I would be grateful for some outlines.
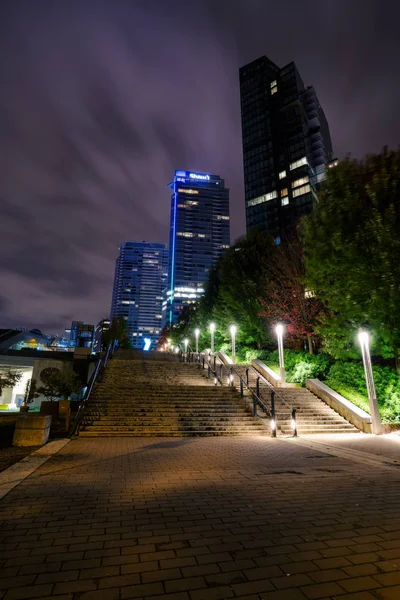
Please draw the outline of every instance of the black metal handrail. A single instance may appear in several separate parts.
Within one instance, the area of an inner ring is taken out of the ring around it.
[[[77,435],[81,426],[82,420],[90,398],[95,383],[99,383],[101,381],[102,375],[108,361],[112,356],[117,346],[117,342],[115,340],[109,344],[105,355],[97,360],[95,368],[86,388],[84,396],[78,410],[75,420],[73,432],[73,435]]]
[[[260,390],[260,375],[256,380],[256,391],[249,384],[249,369],[246,369],[246,381],[237,371],[234,366],[228,366],[214,353],[213,367],[204,353],[197,353],[190,351],[186,360],[189,362],[202,362],[204,369],[206,364],[208,368],[208,378],[212,372],[214,376],[223,386],[223,372],[227,373],[228,385],[234,386],[234,374],[239,378],[240,393],[242,398],[244,395],[244,388],[247,388],[251,395],[253,400],[253,412],[254,416],[258,416],[257,411],[257,404],[271,420],[271,428],[273,437],[276,437],[277,429],[277,415],[287,415],[286,412],[276,411],[275,406],[275,399],[277,392],[272,388],[270,397],[271,405],[270,410],[261,399]],[[291,407],[286,401],[281,394],[278,393],[279,400],[288,407],[289,417],[291,421],[293,432],[293,436],[297,437],[296,409]],[[217,360],[221,363],[217,366]],[[219,369],[219,378],[217,368]]]
[[[253,402],[253,412],[254,416],[258,416],[257,411],[257,404],[265,412],[266,416],[273,420],[272,412],[261,399],[259,393],[259,389],[254,391],[232,365],[228,367],[215,355],[214,356],[213,366],[210,360],[210,354],[208,357],[204,354],[191,352],[188,358],[190,362],[201,362],[204,370],[207,366],[209,379],[213,373],[215,385],[219,381],[222,386],[223,384],[223,371],[227,372],[228,385],[233,387],[233,373],[239,378],[240,386],[240,394],[243,399],[244,395],[244,388],[247,388],[251,395]],[[219,369],[219,377],[216,363],[217,357],[220,362]],[[274,431],[273,427],[270,428]]]

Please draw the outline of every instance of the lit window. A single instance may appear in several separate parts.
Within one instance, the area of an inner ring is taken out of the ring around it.
[[[305,177],[298,179],[292,182],[292,188],[295,188],[306,184],[309,183],[309,178],[310,177],[306,176]]]
[[[193,237],[193,233],[185,232],[178,232],[177,235],[180,236],[189,238]]]
[[[217,220],[228,220],[231,218],[228,216],[222,215],[218,215],[216,216]]]
[[[304,165],[306,165],[308,164],[306,156],[290,164],[290,170],[293,170],[298,168]]]
[[[206,237],[205,234],[200,234],[199,232],[198,237],[201,238],[205,238]]]
[[[286,170],[284,170],[280,172],[279,175],[279,179],[282,179],[286,177],[287,175]]]
[[[307,184],[307,185],[297,188],[292,192],[293,197],[296,197],[310,192],[311,190],[310,185]]]
[[[258,197],[249,201],[247,205],[250,207],[250,206],[254,206],[260,204],[264,202],[269,201],[275,198],[277,198],[277,192],[275,189],[274,191],[264,195]]]
[[[282,189],[280,192],[280,196],[283,197],[287,196],[288,194],[288,189],[286,188]]]
[[[282,197],[281,204],[283,206],[288,205],[289,203],[289,198],[287,197],[283,198]]]
[[[277,85],[275,88],[274,86],[271,90],[271,95],[275,95],[273,94],[277,93],[278,89]]]
[[[190,189],[179,188],[178,191],[178,192],[182,193],[191,194],[199,194],[199,192],[198,190]]]
[[[185,201],[186,206],[191,206],[198,205],[198,201],[187,200],[186,203]]]
[[[277,86],[277,80],[275,80],[270,83],[270,87],[272,88]]]

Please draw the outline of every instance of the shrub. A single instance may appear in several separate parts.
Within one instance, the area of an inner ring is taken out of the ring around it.
[[[251,364],[252,360],[266,360],[268,356],[268,351],[264,350],[250,349],[246,349],[244,355],[244,362],[247,364]]]
[[[392,422],[400,422],[400,377],[393,368],[378,366],[373,366],[374,378],[378,403],[382,420]],[[331,367],[327,379],[327,384],[340,393],[346,396],[345,389],[352,390],[363,398],[362,408],[367,409],[368,405],[368,398],[363,366],[358,362],[350,362],[336,361]],[[350,399],[360,406],[356,397]]]
[[[320,354],[312,355],[287,349],[284,349],[285,366],[288,382],[298,383],[304,386],[307,378],[312,378],[325,379],[329,370],[331,359],[327,354]],[[268,354],[268,362],[279,363],[279,356],[278,349]]]

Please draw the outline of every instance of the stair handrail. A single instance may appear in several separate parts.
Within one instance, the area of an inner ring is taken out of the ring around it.
[[[254,416],[257,416],[257,405],[260,406],[267,416],[271,421],[271,429],[274,433],[273,411],[266,406],[260,397],[248,384],[233,366],[228,367],[214,354],[214,365],[211,364],[211,354],[207,355],[199,352],[200,353],[192,353],[192,358],[191,362],[198,362],[202,363],[203,369],[207,366],[209,379],[212,372],[215,382],[219,381],[223,386],[222,373],[223,369],[228,375],[228,385],[233,387],[233,373],[239,378],[240,384],[240,394],[243,399],[244,395],[244,388],[247,388],[251,395],[253,400],[253,412]],[[216,361],[220,360],[220,375],[218,377]]]
[[[112,358],[114,352],[117,346],[117,341],[115,340],[110,343],[104,356],[98,359],[94,370],[85,390],[84,396],[80,404],[75,420],[73,432],[73,435],[78,435],[81,425],[83,417],[93,390],[94,384],[100,382],[104,370],[107,364],[108,360]]]

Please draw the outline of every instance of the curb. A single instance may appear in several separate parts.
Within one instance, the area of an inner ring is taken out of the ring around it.
[[[0,473],[0,499],[1,499],[48,460],[52,456],[62,449],[65,445],[69,443],[70,439],[63,439],[50,442],[41,448],[12,466]]]

